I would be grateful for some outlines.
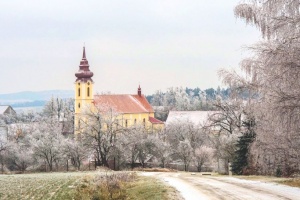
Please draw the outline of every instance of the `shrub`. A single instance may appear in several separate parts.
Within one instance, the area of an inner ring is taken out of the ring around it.
[[[121,173],[107,173],[104,175],[99,175],[94,178],[95,179],[90,179],[84,178],[78,186],[77,185],[76,192],[76,196],[75,200],[83,199],[102,200],[110,199],[112,200],[117,199],[119,200],[126,199],[126,186],[136,178],[136,174],[134,173],[127,173],[123,172]]]

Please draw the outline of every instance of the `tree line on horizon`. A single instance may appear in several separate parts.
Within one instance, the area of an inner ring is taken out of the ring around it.
[[[226,89],[218,87],[217,89],[212,88],[201,90],[198,86],[197,88],[171,87],[164,92],[157,90],[154,94],[145,96],[152,106],[158,107],[160,106],[165,107],[169,110],[184,111],[206,110],[210,110],[214,109],[212,102],[218,98],[227,99],[231,93],[229,88]]]

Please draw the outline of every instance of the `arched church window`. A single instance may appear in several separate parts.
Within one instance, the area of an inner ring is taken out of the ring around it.
[[[143,123],[144,128],[146,124],[145,119],[144,117],[143,122]]]
[[[90,88],[88,86],[87,91],[87,95],[89,98],[90,94]]]
[[[78,88],[78,95],[80,98],[80,88]]]
[[[125,122],[125,126],[127,129],[128,125],[128,120],[126,118]]]
[[[78,103],[78,108],[80,108],[80,103]]]

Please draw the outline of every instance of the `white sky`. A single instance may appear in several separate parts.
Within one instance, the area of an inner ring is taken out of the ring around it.
[[[78,70],[84,42],[86,46],[87,58],[90,64],[90,70],[94,72],[95,92],[109,91],[116,93],[135,93],[140,82],[143,93],[150,94],[159,89],[164,91],[168,88],[174,86],[209,88],[216,87],[221,84],[217,75],[217,70],[221,68],[236,68],[241,60],[247,54],[241,47],[252,44],[260,39],[258,31],[253,27],[246,26],[244,22],[234,17],[233,8],[240,1],[236,0],[121,0],[12,0],[0,2],[0,51],[1,67],[0,94],[22,91],[34,91],[54,89],[74,89],[75,74]]]

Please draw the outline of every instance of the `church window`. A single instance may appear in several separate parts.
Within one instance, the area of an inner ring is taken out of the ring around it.
[[[137,120],[135,118],[134,123],[135,124],[136,124]]]
[[[78,95],[80,98],[80,88],[78,88]]]
[[[90,94],[90,88],[88,86],[87,91],[87,95],[89,98]]]
[[[125,126],[127,129],[128,125],[128,120],[126,118],[125,122]]]
[[[145,117],[143,120],[143,125],[145,129],[146,122],[145,121]]]
[[[78,103],[78,108],[80,108],[80,103]]]

